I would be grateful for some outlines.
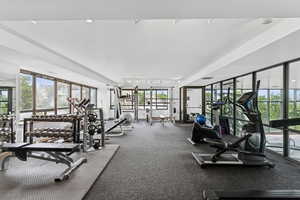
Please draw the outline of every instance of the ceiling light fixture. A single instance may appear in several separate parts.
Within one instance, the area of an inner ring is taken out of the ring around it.
[[[296,80],[291,80],[292,82],[296,82]]]
[[[33,20],[31,20],[32,25],[33,24],[37,24],[37,21]]]
[[[93,20],[91,19],[86,19],[85,22],[88,23],[93,23]]]

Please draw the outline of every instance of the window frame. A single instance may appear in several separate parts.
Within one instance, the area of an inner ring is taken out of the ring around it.
[[[58,93],[57,83],[63,83],[68,84],[70,89],[68,97],[72,97],[72,85],[76,85],[80,87],[80,98],[82,98],[82,88],[84,87],[89,89],[89,97],[91,97],[91,90],[94,89],[96,90],[96,105],[95,105],[97,108],[97,95],[98,89],[95,87],[90,86],[70,81],[51,76],[30,71],[22,69],[20,71],[20,75],[25,74],[23,75],[31,76],[32,78],[32,109],[20,110],[20,113],[30,113],[34,114],[38,112],[44,112],[45,114],[48,112],[54,112],[56,115],[58,112],[58,110],[64,110],[69,109],[69,114],[71,111],[71,104],[67,107],[61,108],[58,107],[57,100],[57,91]],[[41,78],[51,80],[55,81],[54,82],[54,108],[48,109],[37,109],[36,98],[37,93],[37,89],[36,85],[37,83],[36,78]]]

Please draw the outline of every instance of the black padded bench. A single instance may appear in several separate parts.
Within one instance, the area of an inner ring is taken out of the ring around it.
[[[1,167],[1,171],[5,171],[5,164],[9,159],[11,157],[16,157],[20,160],[27,161],[28,157],[57,163],[65,164],[69,167],[60,175],[54,181],[62,181],[69,178],[72,172],[78,168],[82,164],[87,162],[87,159],[83,157],[80,158],[75,161],[69,156],[76,151],[80,151],[80,144],[69,144],[61,143],[63,144],[49,143],[38,143],[34,144],[24,143],[4,143],[0,148],[5,152],[11,152],[11,154],[4,157],[2,163]],[[37,154],[37,152],[43,152],[49,155],[48,156]]]

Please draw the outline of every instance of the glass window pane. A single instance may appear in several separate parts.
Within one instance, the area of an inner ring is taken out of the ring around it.
[[[205,88],[205,100],[206,98],[205,105],[205,109],[206,117],[211,123],[211,94],[212,96],[211,91],[211,85],[207,86]]]
[[[115,103],[115,93],[114,89],[110,89],[110,109],[114,109]]]
[[[81,98],[81,86],[73,84],[72,85],[72,98],[82,99]]]
[[[219,100],[221,100],[221,88],[220,83],[216,83],[218,84],[214,84],[213,87],[213,102],[215,102]]]
[[[8,101],[8,90],[6,89],[0,89],[0,101]]]
[[[260,80],[260,87],[259,92],[258,103],[259,109],[261,113],[262,120],[265,125],[268,125],[270,120],[282,119],[283,99],[283,66],[278,67],[274,68],[257,73],[257,80]],[[282,131],[279,129],[270,128],[267,126],[264,127],[267,141],[266,147],[282,154],[283,135]]]
[[[90,97],[91,101],[91,105],[92,104],[96,105],[97,103],[97,89],[93,88],[91,88],[91,99]]]
[[[145,90],[139,90],[138,93],[138,101],[139,109],[144,109],[145,107]]]
[[[126,110],[133,110],[133,91],[131,90],[126,89],[128,90],[121,90],[121,96],[124,96],[124,98],[120,99],[121,107],[121,109]]]
[[[223,98],[222,101],[224,101],[229,98],[232,102],[233,100],[233,80],[228,80],[230,81],[223,82],[222,89],[222,94]],[[227,101],[225,105],[222,106],[222,115],[231,118],[233,118],[233,105]],[[228,93],[229,90],[229,95]]]
[[[21,95],[20,100],[20,107],[22,111],[27,110],[32,110],[33,106],[33,87],[32,89],[33,82],[33,78],[31,75],[25,74],[20,74],[20,91]]]
[[[37,110],[40,109],[54,109],[54,81],[52,80],[36,77],[36,106]]]
[[[299,77],[300,69],[300,62],[294,62],[289,64],[289,78],[290,76],[289,85],[289,118],[299,118],[300,116],[300,75]],[[289,127],[290,131],[289,132],[290,154],[290,157],[294,159],[300,160],[300,125],[296,126],[293,126]]]
[[[151,107],[150,105],[151,101],[150,103],[151,97],[150,99],[151,95],[150,92],[151,94],[150,90],[145,90],[145,108],[151,109],[149,108]]]
[[[168,90],[158,90],[156,91],[157,99],[157,109],[162,110],[162,109],[167,110],[168,108]]]
[[[243,94],[247,92],[252,91],[252,74],[249,75],[237,78],[236,81],[236,100],[238,100],[242,95]],[[236,107],[236,118],[242,120],[248,120],[248,118],[243,114],[242,110],[238,107]],[[239,136],[239,131],[237,131],[236,132]]]
[[[57,107],[60,108],[68,108],[69,106],[69,102],[68,104],[67,98],[71,97],[70,96],[70,85],[66,83],[58,82],[57,83]]]
[[[86,87],[82,87],[82,98],[90,99],[90,89]]]

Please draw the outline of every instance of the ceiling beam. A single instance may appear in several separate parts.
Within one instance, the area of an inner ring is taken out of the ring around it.
[[[192,84],[193,82],[197,81],[206,76],[210,76],[214,72],[218,70],[226,67],[230,64],[243,58],[279,40],[299,30],[300,30],[300,19],[286,19],[273,26],[269,29],[249,40],[239,47],[235,49],[204,67],[201,67],[201,70],[188,77],[182,82],[181,86],[186,85]]]
[[[115,0],[82,0],[78,1],[70,0],[53,0],[49,1],[33,0],[1,0],[0,13],[0,20],[74,20],[97,19],[101,20],[106,19],[164,19],[209,18],[259,18],[272,17],[285,18],[300,17],[299,6],[300,8],[300,0],[183,0],[123,0],[119,1]]]
[[[55,65],[87,77],[100,82],[112,85],[117,85],[117,83],[101,74],[98,72],[92,70],[86,66],[58,52],[30,38],[0,23],[0,30],[1,30],[0,34],[1,38],[0,43],[2,45],[15,50],[29,56],[49,63],[50,64]],[[34,66],[38,68],[40,66]]]

